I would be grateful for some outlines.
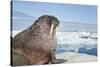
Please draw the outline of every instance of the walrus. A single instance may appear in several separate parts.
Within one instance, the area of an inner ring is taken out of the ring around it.
[[[13,38],[12,39],[12,54],[11,65],[14,66],[28,65],[39,64],[47,64],[51,62],[51,63],[55,63],[55,59],[56,59],[55,55],[56,45],[57,45],[56,38],[55,33],[56,35],[56,29],[58,26],[60,22],[56,17],[47,15],[42,15],[44,16],[40,16],[31,26],[19,33]]]

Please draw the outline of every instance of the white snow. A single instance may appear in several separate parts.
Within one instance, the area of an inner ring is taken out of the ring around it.
[[[93,45],[97,43],[96,40],[90,38],[92,37],[96,37],[96,36],[95,32],[94,34],[92,34],[88,32],[58,32],[57,34],[58,44],[67,44],[74,45],[78,44],[76,45],[80,44]],[[83,37],[89,37],[87,38],[81,38]]]
[[[88,49],[89,47],[89,49],[92,48],[96,48],[97,46],[97,40],[95,39],[91,39],[93,38],[97,38],[97,37],[96,33],[84,32],[57,32],[57,42],[60,48],[61,47],[67,48],[67,50],[74,50],[76,52],[79,50],[77,49],[84,47]]]
[[[68,60],[64,63],[76,63],[79,62],[77,63],[86,62],[93,62],[97,61],[97,57],[95,56],[84,54],[77,53],[73,52],[65,52],[57,54],[56,53],[56,58],[58,59],[62,59],[66,60],[64,59]]]

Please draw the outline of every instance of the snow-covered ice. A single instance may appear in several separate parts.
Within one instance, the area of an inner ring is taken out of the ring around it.
[[[58,32],[57,34],[58,44],[64,44],[77,45],[84,44],[89,45],[93,45],[97,43],[95,39],[96,39],[96,33],[84,32]],[[94,37],[94,39],[91,38]]]
[[[76,63],[79,62],[77,63],[86,62],[96,62],[97,61],[97,57],[95,56],[84,54],[72,52],[64,52],[62,53],[56,54],[56,58],[58,59],[62,59],[66,60],[64,59],[68,60],[64,63]]]
[[[97,47],[97,34],[96,33],[86,32],[57,32],[57,42],[59,46],[57,47],[61,47],[65,48],[65,50],[75,50],[73,51],[78,52],[79,47],[80,48],[83,48],[84,47],[88,49],[95,48]],[[67,48],[68,49],[66,49],[66,48]]]

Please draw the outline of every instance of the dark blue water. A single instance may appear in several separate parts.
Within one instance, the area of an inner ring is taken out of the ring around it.
[[[93,48],[88,50],[85,48],[79,48],[78,54],[79,53],[85,53],[90,55],[94,55],[97,56],[97,48]]]
[[[87,50],[86,48],[79,48],[79,49],[78,53],[82,53],[92,55],[97,56],[97,48],[92,48]],[[62,48],[57,48],[56,51],[56,53],[69,52],[76,52],[73,50],[68,50],[68,51]],[[66,47],[66,49],[67,49],[67,48]]]

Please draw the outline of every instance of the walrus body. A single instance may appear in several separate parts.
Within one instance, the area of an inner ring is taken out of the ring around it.
[[[56,27],[58,26],[59,22],[59,21],[56,17],[45,15],[40,17],[39,17],[30,27],[23,31],[19,33],[13,38],[12,39],[12,64],[11,64],[12,66],[23,65],[39,64],[46,64],[50,62],[52,62],[52,64],[55,59],[55,55],[56,41],[55,37],[56,31]]]

